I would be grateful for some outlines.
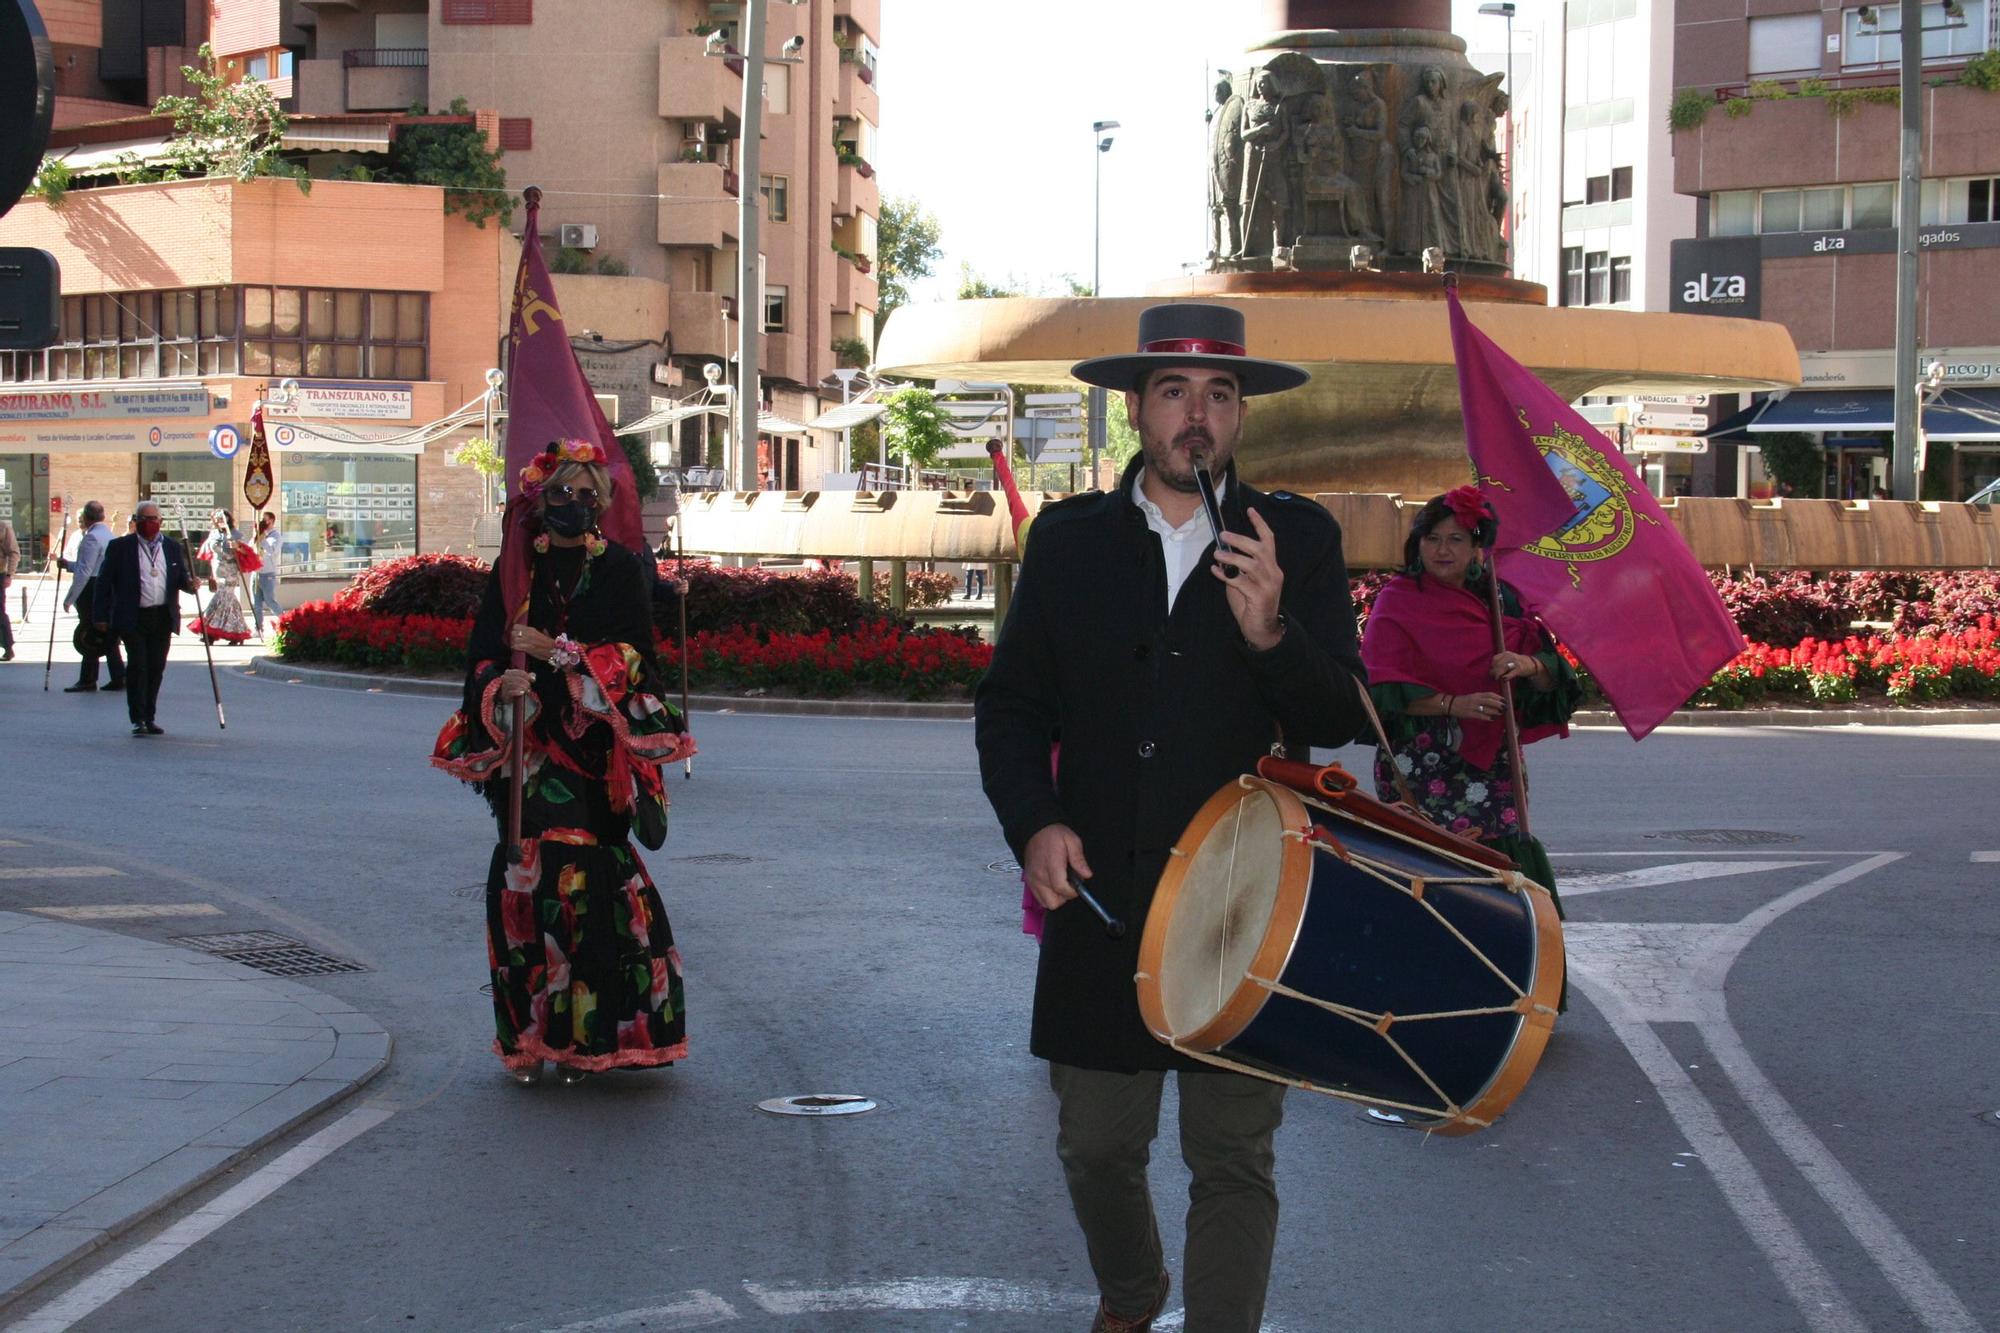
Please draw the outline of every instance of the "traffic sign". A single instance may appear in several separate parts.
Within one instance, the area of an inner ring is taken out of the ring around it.
[[[1637,433],[1632,438],[1631,450],[1635,452],[1654,453],[1704,454],[1709,451],[1709,441],[1698,436],[1649,433]]]
[[[1706,414],[1697,412],[1648,411],[1637,414],[1634,424],[1636,429],[1656,431],[1704,431],[1710,426]]]
[[[1027,394],[1022,401],[1030,406],[1069,405],[1082,405],[1083,395],[1077,392]]]
[[[1635,402],[1647,407],[1678,408],[1704,408],[1710,406],[1710,396],[1705,394],[1659,394],[1655,395],[1636,395]]]
[[[1039,464],[1074,464],[1083,462],[1083,452],[1080,444],[1053,442],[1043,449],[1039,456],[1031,460]]]
[[[1081,420],[1082,413],[1078,405],[1068,406],[1030,406],[1024,409],[1024,417],[1034,419]]]

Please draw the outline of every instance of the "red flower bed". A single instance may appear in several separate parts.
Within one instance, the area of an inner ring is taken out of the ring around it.
[[[463,670],[472,623],[471,617],[399,616],[342,607],[333,602],[313,602],[286,613],[278,620],[276,646],[279,655],[290,660],[326,662],[369,669],[394,669],[429,672]]]

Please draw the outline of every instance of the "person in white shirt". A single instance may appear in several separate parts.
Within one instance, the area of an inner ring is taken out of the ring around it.
[[[260,517],[255,545],[262,564],[256,575],[252,607],[258,637],[263,638],[265,612],[269,610],[274,622],[283,612],[278,600],[279,564],[282,548],[282,537],[276,512],[267,512]]]
[[[85,623],[90,622],[94,596],[94,585],[107,548],[115,535],[106,520],[102,502],[92,500],[86,502],[79,513],[83,530],[73,559],[57,558],[60,568],[71,574],[71,582],[63,600],[63,609],[74,609]],[[97,671],[99,657],[87,649],[103,644],[102,654],[109,667],[106,691],[121,691],[125,685],[125,662],[116,636],[80,636],[84,647],[78,681],[63,692],[97,692]]]
[[[135,533],[110,541],[99,570],[93,595],[92,617],[100,632],[115,632],[123,641],[127,657],[126,694],[133,736],[164,735],[154,718],[171,636],[180,630],[178,594],[197,591],[190,563],[181,543],[163,535],[159,505],[147,499],[134,508]]]

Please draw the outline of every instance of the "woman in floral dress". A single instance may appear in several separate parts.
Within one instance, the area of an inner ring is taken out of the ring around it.
[[[1541,842],[1518,831],[1514,772],[1506,744],[1505,701],[1497,682],[1512,681],[1522,743],[1567,733],[1566,723],[1580,700],[1581,686],[1545,628],[1523,613],[1512,587],[1501,583],[1505,648],[1493,651],[1487,554],[1493,547],[1497,521],[1475,488],[1467,486],[1431,499],[1418,511],[1404,549],[1404,567],[1380,592],[1367,621],[1361,647],[1373,697],[1393,749],[1376,755],[1376,793],[1386,802],[1403,799],[1392,764],[1425,815],[1446,829],[1486,842],[1507,855],[1532,879],[1555,892],[1553,871]]]
[[[665,840],[667,803],[660,768],[693,753],[693,741],[670,703],[655,659],[651,602],[655,571],[638,555],[601,537],[596,515],[609,505],[612,484],[602,451],[589,442],[566,441],[523,471],[523,493],[539,518],[526,618],[509,625],[497,565],[474,623],[462,709],[443,727],[431,762],[481,790],[501,827],[486,883],[487,929],[499,1058],[520,1083],[535,1084],[551,1061],[572,1084],[597,1071],[665,1066],[686,1056],[681,963],[661,900],[629,839],[657,849]],[[521,859],[511,864],[505,846],[511,713],[527,708]],[[527,653],[528,671],[507,668],[514,650]]]
[[[244,643],[250,638],[250,628],[238,590],[243,582],[241,559],[238,548],[244,545],[237,537],[230,512],[218,508],[212,516],[212,527],[199,550],[199,558],[209,563],[208,587],[210,595],[201,615],[192,625],[192,632],[211,642]]]

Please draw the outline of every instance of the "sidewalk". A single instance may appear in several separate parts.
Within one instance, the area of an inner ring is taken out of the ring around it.
[[[372,1018],[323,993],[193,951],[26,914],[0,912],[0,1242],[0,1310],[66,1265],[107,1243],[288,1130],[359,1089],[388,1064],[391,1038]]]

